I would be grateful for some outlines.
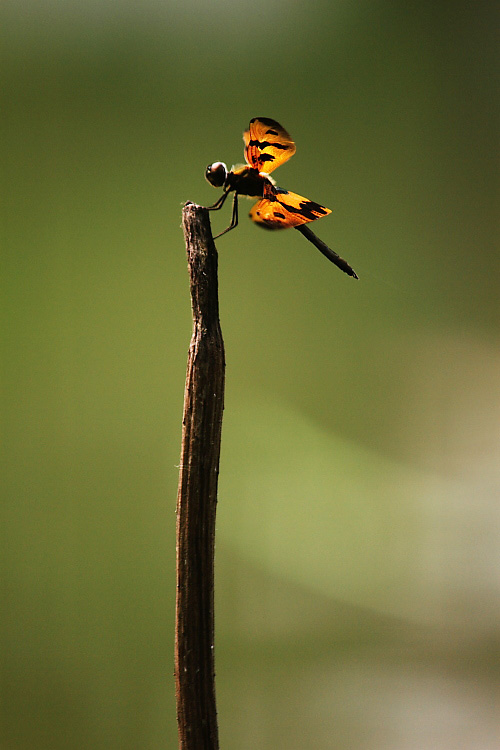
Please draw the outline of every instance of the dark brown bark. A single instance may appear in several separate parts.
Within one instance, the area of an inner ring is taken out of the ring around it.
[[[224,348],[219,319],[217,268],[217,254],[206,209],[188,202],[183,208],[183,224],[190,277],[193,320],[193,332],[189,352],[185,390],[181,457],[177,509],[177,573],[175,667],[177,714],[180,750],[218,750],[218,734],[215,695],[214,650],[214,554],[216,505],[224,390]]]

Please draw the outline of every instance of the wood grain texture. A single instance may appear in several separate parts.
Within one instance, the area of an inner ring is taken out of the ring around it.
[[[175,668],[177,713],[180,750],[217,750],[218,744],[214,664],[214,560],[216,507],[224,392],[225,361],[223,340],[219,321],[217,255],[211,232],[208,210],[188,202],[183,209],[183,225],[189,270],[193,319],[193,331],[189,351],[185,390],[181,456],[177,506],[177,582],[176,605]]]

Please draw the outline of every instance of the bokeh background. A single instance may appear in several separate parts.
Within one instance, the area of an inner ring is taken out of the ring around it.
[[[185,368],[191,329],[189,290],[180,216],[184,200],[211,204],[218,195],[203,179],[211,161],[242,162],[242,132],[253,115],[281,121],[297,142],[297,155],[276,173],[277,183],[334,209],[314,230],[356,268],[358,283],[342,274],[296,232],[265,233],[242,217],[239,228],[219,241],[221,323],[226,343],[227,381],[217,530],[216,659],[221,748],[244,750],[496,750],[500,745],[497,710],[499,585],[499,265],[495,220],[498,125],[494,4],[261,0],[50,1],[1,3],[2,133],[2,272],[4,393],[2,511],[2,750],[168,750],[176,746],[173,664],[175,510]],[[217,231],[228,225],[230,208],[211,218]]]

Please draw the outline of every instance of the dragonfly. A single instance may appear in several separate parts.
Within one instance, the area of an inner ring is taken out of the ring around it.
[[[214,187],[223,189],[222,196],[211,206],[207,206],[207,210],[220,210],[230,193],[234,192],[231,221],[228,227],[215,238],[220,237],[235,228],[238,223],[238,199],[240,195],[258,198],[248,215],[255,223],[264,228],[272,230],[293,227],[300,232],[335,265],[351,277],[358,279],[357,275],[349,264],[312,232],[306,224],[331,213],[331,210],[315,202],[277,186],[270,173],[293,156],[296,150],[295,144],[286,129],[272,118],[257,117],[250,120],[249,128],[243,133],[245,165],[233,167],[229,170],[224,162],[217,161],[207,166],[205,176],[208,182]]]

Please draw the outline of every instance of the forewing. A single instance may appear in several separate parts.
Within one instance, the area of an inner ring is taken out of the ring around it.
[[[252,167],[261,172],[269,173],[281,164],[288,160],[296,151],[295,145],[287,131],[277,122],[268,118],[253,118],[250,122],[248,130],[244,132],[244,137],[245,148],[244,153],[246,162]]]
[[[275,229],[295,227],[315,220],[331,213],[331,210],[319,204],[301,196],[279,188],[274,188],[274,191],[256,203],[251,210],[249,216],[255,222],[266,228]]]

